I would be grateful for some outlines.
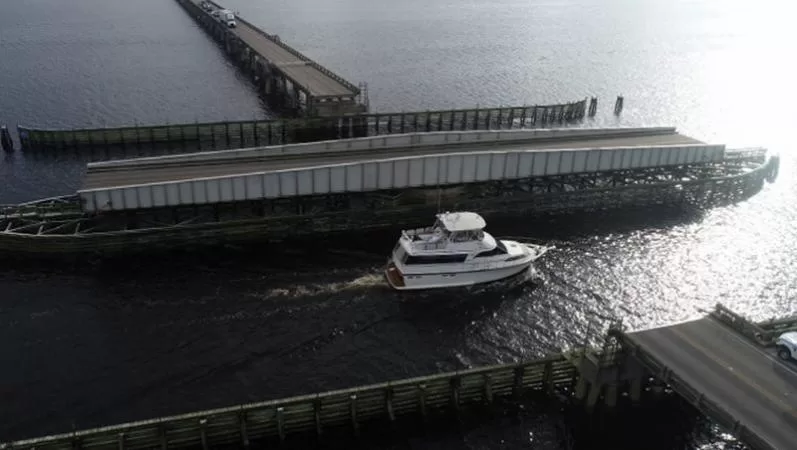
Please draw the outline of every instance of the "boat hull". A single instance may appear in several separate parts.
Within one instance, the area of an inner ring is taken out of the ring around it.
[[[518,264],[499,268],[480,270],[446,273],[404,274],[400,272],[392,262],[388,264],[385,274],[387,282],[395,290],[417,290],[464,287],[497,281],[511,277],[529,269],[534,259],[530,258]]]

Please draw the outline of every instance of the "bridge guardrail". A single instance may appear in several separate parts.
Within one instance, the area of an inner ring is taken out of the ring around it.
[[[756,323],[718,303],[710,314],[710,316],[732,328],[749,339],[765,347],[772,346],[779,335],[783,332],[797,330],[797,317],[792,317],[784,319],[773,320]]]

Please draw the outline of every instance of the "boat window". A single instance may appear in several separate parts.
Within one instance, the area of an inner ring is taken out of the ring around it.
[[[457,232],[452,234],[451,241],[454,242],[466,242],[470,240],[470,238],[468,234],[468,232]]]
[[[449,255],[409,255],[404,263],[409,265],[412,264],[430,264],[453,263],[463,263],[468,256],[465,254],[451,254]]]
[[[468,242],[476,240],[481,240],[483,237],[483,232],[476,230],[469,230],[457,232],[452,234],[452,242]]]
[[[475,256],[476,258],[481,257],[487,257],[501,255],[506,254],[507,250],[502,242],[499,239],[495,248],[491,250],[479,253]]]

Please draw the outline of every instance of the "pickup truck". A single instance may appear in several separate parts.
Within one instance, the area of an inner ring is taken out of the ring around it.
[[[790,332],[786,332],[779,336],[775,344],[776,350],[779,357],[784,360],[797,360],[797,332],[791,330]]]

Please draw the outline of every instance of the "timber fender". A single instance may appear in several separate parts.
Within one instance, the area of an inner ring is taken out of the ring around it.
[[[780,160],[779,155],[773,155],[770,160],[769,164],[770,164],[769,170],[766,176],[766,181],[770,183],[774,183],[777,178],[779,171]]]

